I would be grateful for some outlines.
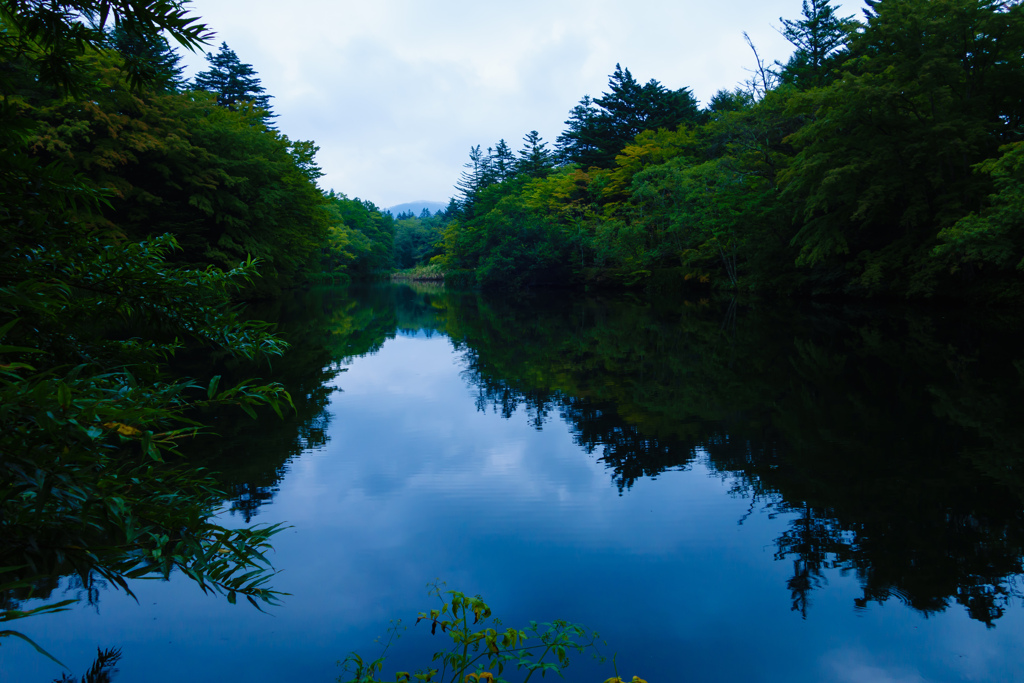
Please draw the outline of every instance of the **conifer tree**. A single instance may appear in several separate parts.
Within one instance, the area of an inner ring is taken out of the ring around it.
[[[516,160],[511,149],[503,138],[497,144],[491,154],[491,158],[490,163],[494,173],[497,182],[503,182],[512,178],[516,173]]]
[[[538,178],[546,176],[555,165],[554,154],[547,147],[547,143],[543,141],[537,130],[532,130],[524,138],[524,146],[518,153],[517,172],[531,177]]]
[[[126,69],[131,73],[135,73],[152,87],[158,90],[177,92],[181,90],[185,82],[182,75],[184,70],[180,65],[180,56],[163,35],[151,33],[143,33],[121,25],[115,25],[110,34],[109,42],[125,61]]]
[[[471,147],[470,159],[464,166],[464,170],[455,186],[459,196],[458,202],[459,212],[466,217],[472,216],[472,211],[477,193],[489,184],[490,173],[490,159],[489,154],[484,154],[479,145]]]
[[[609,91],[594,99],[586,97],[573,109],[566,124],[569,128],[557,140],[560,162],[565,163],[578,163],[585,167],[609,168],[614,164],[616,155],[642,131],[662,129],[674,130],[684,123],[698,121],[701,115],[697,101],[687,87],[672,91],[653,79],[642,86],[629,71],[616,64],[616,69],[609,78]]]
[[[736,88],[733,90],[719,89],[712,97],[707,108],[708,111],[715,114],[725,112],[730,112],[741,111],[749,107],[754,103],[749,93],[741,88]]]
[[[853,24],[851,17],[837,17],[829,0],[802,0],[802,18],[798,20],[780,19],[783,27],[781,33],[796,49],[784,68],[781,75],[784,82],[793,83],[802,88],[819,87],[829,83],[845,49]]]
[[[245,104],[250,104],[267,112],[264,121],[274,116],[270,111],[270,96],[266,94],[254,69],[250,64],[242,63],[234,51],[230,49],[226,43],[222,42],[217,54],[207,53],[206,58],[211,68],[196,75],[193,85],[196,90],[205,90],[216,94],[219,105],[234,109]]]
[[[558,162],[562,164],[579,163],[585,166],[590,166],[588,162],[598,150],[599,135],[598,130],[598,123],[600,112],[589,95],[585,95],[575,107],[570,112],[569,119],[564,122],[567,128],[556,140],[556,153]]]

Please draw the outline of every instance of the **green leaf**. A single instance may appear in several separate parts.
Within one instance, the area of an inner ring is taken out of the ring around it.
[[[221,379],[221,375],[216,375],[211,379],[207,393],[208,398],[212,400],[215,395]]]
[[[4,345],[0,345],[0,353],[45,353],[42,350],[26,347]]]
[[[65,409],[69,407],[71,403],[71,392],[69,387],[64,382],[59,382],[57,389],[57,394],[58,404]]]
[[[26,642],[34,648],[38,652],[51,660],[63,668],[67,669],[68,667],[59,660],[44,649],[27,636],[16,631],[8,630],[0,631],[0,638],[7,637],[16,637]]]

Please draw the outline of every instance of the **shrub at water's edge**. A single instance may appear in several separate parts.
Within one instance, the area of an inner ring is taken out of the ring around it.
[[[446,275],[440,264],[434,263],[424,265],[420,265],[393,273],[391,277],[394,280],[433,281],[446,281]]]
[[[569,664],[569,653],[591,652],[600,662],[606,661],[597,648],[598,634],[580,625],[560,620],[542,624],[532,622],[524,630],[503,626],[480,596],[470,597],[459,591],[442,591],[443,583],[429,584],[431,594],[441,602],[439,607],[417,614],[416,625],[422,621],[429,624],[431,635],[436,637],[438,630],[452,640],[451,646],[434,654],[430,665],[414,673],[403,671],[396,672],[392,680],[396,683],[410,683],[414,680],[442,683],[478,683],[485,681],[500,683],[506,680],[502,675],[514,675],[525,683],[538,671],[543,678],[549,672],[562,676],[562,672]],[[389,648],[404,630],[399,619],[389,629],[380,655],[370,662],[354,652],[338,663],[345,673],[337,678],[338,683],[385,683],[386,679],[380,678]],[[617,673],[604,683],[624,683]],[[647,683],[634,676],[631,683]]]

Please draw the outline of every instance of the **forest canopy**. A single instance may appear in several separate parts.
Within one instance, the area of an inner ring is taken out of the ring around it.
[[[967,298],[989,302],[1020,302],[1024,252],[1021,147],[1024,136],[1024,9],[1019,3],[990,0],[870,0],[861,19],[840,16],[829,0],[804,0],[799,18],[780,18],[782,33],[795,49],[786,63],[765,63],[753,44],[751,78],[739,87],[720,89],[702,110],[687,88],[672,90],[653,79],[643,84],[617,64],[601,96],[585,95],[571,111],[553,152],[528,169],[511,157],[503,140],[485,152],[475,146],[457,189],[457,209],[445,232],[442,261],[452,282],[505,289],[548,284],[680,286],[687,280],[729,289],[775,294]]]

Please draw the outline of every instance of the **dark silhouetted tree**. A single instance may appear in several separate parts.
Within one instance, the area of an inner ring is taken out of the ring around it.
[[[516,167],[519,173],[536,178],[545,177],[555,165],[554,154],[547,147],[547,143],[543,141],[537,130],[532,130],[524,138],[524,146],[518,153],[518,161]]]
[[[780,74],[783,82],[792,83],[803,89],[825,85],[833,79],[836,70],[845,57],[847,40],[855,24],[850,17],[837,17],[829,0],[804,0],[802,6],[802,18],[798,20],[780,19],[783,27],[781,33],[796,49]]]
[[[642,86],[629,71],[616,64],[616,69],[609,79],[609,91],[596,99],[584,98],[572,111],[566,125],[570,127],[558,138],[557,145],[562,163],[578,163],[585,167],[609,168],[614,164],[616,155],[642,131],[660,129],[674,130],[683,123],[699,121],[701,115],[697,101],[688,88],[671,91],[654,79]]]
[[[153,89],[167,91],[180,91],[184,85],[183,69],[180,65],[180,57],[175,50],[162,35],[135,31],[122,25],[117,25],[110,31],[110,42],[115,50],[121,55],[129,72],[139,74]]]
[[[270,96],[266,94],[255,71],[251,65],[242,63],[234,51],[229,48],[226,43],[222,43],[216,54],[209,53],[205,56],[210,66],[208,70],[197,74],[193,84],[195,89],[208,91],[216,94],[219,105],[234,109],[245,104],[250,104],[267,112],[264,120],[274,117],[270,110]]]

